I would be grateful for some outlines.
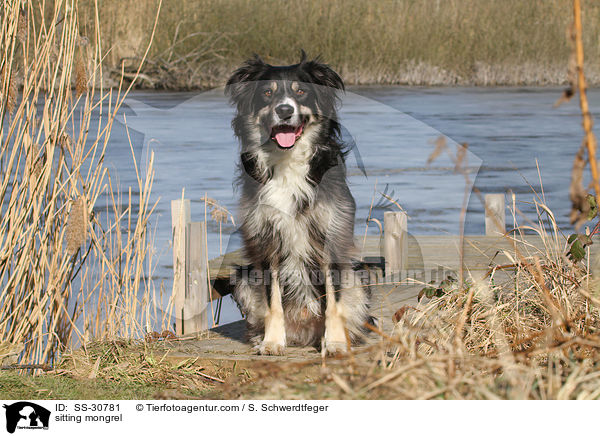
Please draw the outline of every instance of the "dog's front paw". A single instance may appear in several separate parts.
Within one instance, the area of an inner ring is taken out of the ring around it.
[[[264,355],[269,355],[280,356],[284,355],[285,349],[285,345],[279,343],[263,341],[258,348],[259,354]]]
[[[325,341],[324,352],[325,350],[326,355],[330,356],[341,355],[346,354],[348,351],[347,342],[341,342]]]

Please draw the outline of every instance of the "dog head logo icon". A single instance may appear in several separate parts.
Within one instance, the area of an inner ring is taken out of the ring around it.
[[[9,433],[14,433],[17,427],[30,429],[41,428],[47,429],[49,425],[50,411],[45,408],[34,403],[22,401],[24,402],[17,402],[10,405],[3,405],[6,413],[6,428]]]

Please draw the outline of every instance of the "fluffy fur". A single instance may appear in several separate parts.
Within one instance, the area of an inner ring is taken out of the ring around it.
[[[336,112],[338,93],[344,90],[343,82],[337,73],[317,60],[308,61],[303,51],[300,63],[288,66],[274,66],[267,64],[257,56],[243,64],[229,79],[225,91],[238,111],[231,125],[241,144],[240,174],[241,196],[240,200],[241,226],[245,255],[252,265],[238,274],[234,297],[246,319],[250,337],[262,354],[282,354],[286,345],[323,345],[328,353],[346,351],[348,341],[359,342],[366,333],[365,323],[374,322],[369,313],[370,291],[364,278],[365,274],[355,267],[354,229],[355,203],[346,182],[345,151]]]

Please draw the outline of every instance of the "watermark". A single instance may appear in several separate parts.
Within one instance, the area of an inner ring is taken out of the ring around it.
[[[379,284],[426,284],[439,282],[449,277],[456,278],[456,271],[439,265],[435,268],[416,268],[403,270],[389,274],[385,274],[385,269],[364,265],[359,268],[330,269],[330,274],[333,285],[338,288],[357,287]],[[241,281],[250,286],[267,286],[271,285],[272,278],[270,269],[262,269],[248,265],[239,268],[238,273],[230,276],[229,285],[234,288]],[[307,274],[303,270],[287,271],[286,278],[296,286],[301,285],[319,288],[325,285],[325,273],[319,269]],[[285,281],[280,285],[285,286]]]
[[[26,401],[22,401],[11,404],[4,404],[6,420],[6,429],[8,433],[14,433],[17,429],[22,430],[31,430],[48,429],[51,413],[49,410],[35,403]]]

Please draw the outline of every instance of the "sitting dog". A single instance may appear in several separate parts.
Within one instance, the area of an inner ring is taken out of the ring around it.
[[[245,62],[228,80],[225,91],[238,110],[231,126],[241,144],[240,176],[241,194],[240,202],[241,230],[245,255],[251,266],[238,274],[233,296],[246,318],[250,339],[262,354],[279,355],[284,353],[286,345],[315,345],[330,354],[347,351],[348,345],[362,340],[368,330],[366,323],[374,324],[369,312],[370,290],[363,273],[356,267],[354,237],[355,203],[347,184],[345,162],[346,150],[336,112],[340,92],[344,91],[343,81],[337,73],[317,59],[308,61],[303,50],[299,64],[272,67],[257,56]]]

